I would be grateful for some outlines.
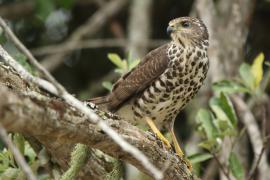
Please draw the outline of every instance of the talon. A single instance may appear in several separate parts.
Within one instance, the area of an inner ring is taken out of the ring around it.
[[[193,169],[191,162],[186,158],[184,158],[184,161],[190,171],[194,170]]]

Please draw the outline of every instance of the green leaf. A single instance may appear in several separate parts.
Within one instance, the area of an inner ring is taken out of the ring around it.
[[[229,168],[231,171],[234,177],[238,180],[243,180],[244,178],[244,169],[242,165],[238,159],[235,153],[231,152],[229,158]]]
[[[24,136],[19,135],[21,134],[16,133],[13,135],[13,139],[15,140],[13,140],[15,144],[21,153],[22,154],[24,155],[25,145],[25,141],[23,137]]]
[[[239,71],[240,75],[244,82],[246,86],[253,90],[255,89],[255,78],[252,73],[251,70],[251,66],[249,64],[243,63],[240,67]]]
[[[206,140],[199,143],[198,146],[208,150],[211,151],[212,151],[218,147],[218,143],[217,143],[216,139],[212,139],[210,140]]]
[[[258,87],[263,77],[263,67],[264,55],[265,54],[261,53],[254,59],[254,61],[251,67],[251,71],[253,75],[255,78],[255,87]]]
[[[192,162],[190,163],[194,164],[206,161],[207,160],[212,158],[212,155],[209,153],[198,153],[194,154],[188,157],[188,159]]]
[[[116,68],[114,71],[119,74],[122,75],[127,71],[119,68]]]
[[[214,97],[210,99],[210,107],[213,111],[214,112],[217,119],[227,122],[229,126],[236,127],[237,123],[237,120],[235,112],[232,104],[228,97],[223,93],[222,94],[221,92],[220,97]]]
[[[220,103],[222,108],[229,119],[230,121],[233,125],[235,128],[237,125],[237,117],[233,106],[232,103],[228,97],[229,96],[227,96],[223,93],[221,93],[220,98]]]
[[[0,179],[11,180],[17,179],[17,177],[21,170],[16,168],[9,168],[7,169],[1,174]]]
[[[25,142],[25,154],[24,155],[28,157],[29,161],[30,165],[31,164],[35,161],[37,156],[35,152],[28,142],[26,140]]]
[[[137,66],[140,62],[140,60],[138,59],[136,59],[130,62],[129,63],[128,65],[129,69],[130,70]]]
[[[200,125],[206,135],[207,139],[212,139],[214,138],[216,133],[216,129],[213,123],[213,119],[211,114],[208,110],[204,109],[200,109],[197,114],[196,119],[197,121]]]
[[[54,9],[55,8],[54,1],[52,0],[36,0],[36,7],[35,12],[36,10],[36,15],[40,21],[44,22],[50,14]]]
[[[102,86],[109,91],[111,91],[113,86],[111,82],[106,81],[102,83]]]
[[[127,69],[127,62],[122,60],[117,54],[113,53],[109,53],[108,56],[109,60],[119,68],[125,70]]]
[[[7,40],[7,39],[2,28],[0,26],[0,44],[2,44],[6,42]]]
[[[0,173],[4,172],[9,166],[10,162],[10,157],[9,159],[8,151],[4,150],[0,153],[0,163],[1,161],[0,166]]]
[[[210,99],[210,107],[214,113],[217,118],[221,120],[225,120],[223,121],[229,120],[229,119],[226,114],[223,110],[221,106],[220,99],[218,97],[214,97]]]
[[[222,81],[221,81],[213,83],[212,87],[214,91],[218,93],[219,95],[222,92],[229,94],[236,93],[246,93],[251,91],[243,85],[239,83],[234,81],[224,80]]]

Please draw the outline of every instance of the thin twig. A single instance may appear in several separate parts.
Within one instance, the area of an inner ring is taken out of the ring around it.
[[[213,155],[213,156],[217,163],[223,173],[227,178],[229,180],[231,180],[229,173],[227,172],[225,168],[220,161],[217,156],[216,153],[209,152]]]
[[[262,132],[263,142],[263,146],[261,150],[259,155],[258,156],[258,157],[256,161],[256,157],[250,171],[249,175],[248,180],[252,180],[256,172],[257,167],[258,167],[266,148],[266,143],[267,145],[270,136],[267,136],[266,133],[266,112],[265,107],[263,107],[263,111],[262,126]]]
[[[73,43],[69,46],[64,46],[63,48],[62,44],[50,45],[33,49],[30,51],[35,55],[49,55],[59,53],[64,53],[80,49],[95,48],[99,48],[118,47],[126,47],[128,43],[126,39],[89,39],[85,40],[80,40],[75,43]],[[157,47],[163,44],[168,43],[168,40],[163,39],[165,40],[159,39],[161,40],[150,40],[144,45],[151,48],[152,47]]]
[[[20,74],[22,78],[28,81],[30,81],[37,85],[39,87],[46,90],[51,93],[62,98],[63,99],[69,104],[87,116],[91,122],[96,123],[98,127],[99,127],[107,134],[125,151],[129,153],[135,158],[142,163],[143,166],[151,172],[153,176],[157,179],[161,179],[163,176],[162,172],[155,167],[143,153],[133,146],[128,143],[111,128],[97,115],[88,108],[81,102],[77,99],[65,91],[61,94],[60,95],[56,87],[51,83],[45,80],[33,76],[28,72],[16,61],[0,46],[0,56],[4,62],[5,63],[12,67]]]
[[[257,167],[258,167],[261,160],[261,159],[266,147],[264,145],[261,150],[259,155],[258,156],[257,160],[254,161],[254,164],[253,164],[249,174],[248,180],[252,180],[256,172]]]
[[[37,180],[37,179],[34,175],[31,169],[28,165],[24,158],[21,154],[19,150],[17,148],[12,142],[8,136],[7,132],[6,131],[2,126],[0,123],[0,134],[1,138],[6,145],[12,153],[13,154],[15,159],[17,163],[20,167],[26,176],[29,180]]]
[[[260,175],[266,178],[269,177],[269,168],[266,155],[263,152],[262,155],[261,153],[263,149],[264,145],[265,138],[261,136],[259,127],[258,126],[257,122],[253,114],[250,110],[246,103],[239,97],[237,96],[232,96],[233,101],[236,106],[237,113],[239,114],[240,119],[247,129],[247,132],[249,136],[253,149],[255,155],[255,159],[254,162],[258,162],[258,158],[260,158],[259,165],[258,163],[258,168]],[[259,153],[262,157],[256,157]]]

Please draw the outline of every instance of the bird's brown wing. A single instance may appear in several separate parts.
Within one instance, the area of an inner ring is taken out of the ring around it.
[[[144,90],[146,88],[162,74],[168,66],[169,60],[167,53],[168,44],[166,44],[148,53],[140,63],[133,69],[124,75],[114,84],[112,92],[106,97],[106,105],[109,110],[113,111],[119,109],[120,105],[127,101],[128,99]]]

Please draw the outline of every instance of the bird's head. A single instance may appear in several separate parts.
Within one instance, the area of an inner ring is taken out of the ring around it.
[[[181,18],[177,18],[170,21],[168,26],[167,28],[167,32],[171,37],[174,42],[183,46],[188,46],[192,45],[194,46],[202,43],[209,40],[208,39],[209,37],[207,29],[205,25],[201,20],[191,17],[179,17]]]

